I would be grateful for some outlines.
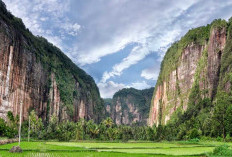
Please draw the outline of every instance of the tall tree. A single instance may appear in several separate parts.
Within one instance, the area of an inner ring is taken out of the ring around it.
[[[226,125],[226,129],[227,135],[228,133],[231,137],[232,135],[232,105],[231,103],[227,109],[226,114],[226,123],[225,121]]]
[[[214,110],[213,117],[213,131],[216,136],[218,136],[222,135],[225,140],[226,135],[226,131],[227,113],[226,115],[228,106],[231,104],[231,98],[227,93],[223,92],[219,92],[217,95],[217,97]]]

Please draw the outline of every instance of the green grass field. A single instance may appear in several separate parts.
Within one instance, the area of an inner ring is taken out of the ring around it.
[[[83,157],[87,156],[88,157],[131,157],[129,156],[138,157],[152,156],[163,157],[167,157],[180,156],[184,157],[191,156],[206,156],[206,154],[212,152],[215,147],[224,144],[223,142],[199,142],[198,144],[194,144],[181,142],[171,142],[151,143],[145,142],[147,143],[138,143],[134,142],[122,143],[107,143],[87,142],[83,142],[78,142],[22,142],[20,146],[23,150],[23,153],[17,154],[9,153],[10,148],[11,148],[19,143],[8,144],[4,145],[0,145],[0,157],[28,156],[41,157],[39,156],[46,157],[70,157],[74,156]],[[231,142],[227,144],[232,146]]]

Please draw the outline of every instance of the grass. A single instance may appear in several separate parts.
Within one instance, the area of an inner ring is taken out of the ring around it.
[[[157,155],[139,154],[121,153],[103,152],[77,152],[79,153],[73,152],[68,152],[54,153],[50,153],[26,152],[19,154],[13,154],[8,152],[4,152],[0,151],[0,157],[78,157],[76,156],[81,157],[174,157],[171,155]],[[194,157],[192,156],[180,156],[183,157]]]
[[[58,146],[46,144],[46,142],[21,142],[20,147],[25,151],[36,151],[40,152],[55,151],[75,151],[79,150],[77,151],[86,150],[83,148],[74,147],[64,146]],[[0,150],[10,150],[13,146],[17,146],[19,144],[17,143],[11,143],[13,144],[0,145]]]
[[[203,155],[214,150],[214,147],[190,147],[188,148],[169,148],[147,149],[99,149],[99,151],[104,151],[121,152],[127,153],[144,154],[155,154],[172,155],[179,155],[177,156],[184,155]]]
[[[218,146],[225,145],[225,144],[231,147],[232,147],[232,143],[230,142],[226,142],[212,141],[203,141],[205,142],[200,141],[199,144],[201,145],[214,146],[214,147]]]
[[[94,143],[90,142],[86,143],[66,142],[47,142],[47,144],[55,145],[60,146],[67,146],[78,147],[94,149],[113,148],[128,148],[126,149],[133,148],[141,148],[145,149],[152,148],[164,148],[181,147],[185,147],[198,146],[196,145],[188,145],[173,143]]]
[[[88,141],[83,141],[81,142],[21,142],[21,148],[23,149],[23,153],[17,154],[9,153],[9,151],[12,147],[17,145],[17,143],[2,145],[0,145],[0,157],[14,157],[19,156],[19,157],[23,156],[27,157],[31,156],[40,157],[40,156],[47,157],[72,157],[76,156],[80,157],[84,156],[91,157],[127,157],[131,156],[136,157],[154,156],[159,157],[173,157],[179,156],[183,157],[194,156],[206,156],[206,154],[212,153],[215,147],[225,144],[222,142],[202,142],[196,143],[190,144],[192,143],[178,142],[163,142],[157,143],[147,142],[145,143],[141,142],[135,143],[137,142],[119,143],[103,143],[97,142],[99,143]],[[227,143],[227,145],[232,146],[232,143]]]

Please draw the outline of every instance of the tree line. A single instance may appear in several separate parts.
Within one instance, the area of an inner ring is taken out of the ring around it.
[[[188,109],[183,113],[180,111],[176,111],[167,125],[162,125],[150,127],[148,126],[139,126],[135,123],[130,126],[120,125],[116,125],[110,117],[103,120],[98,124],[92,120],[86,121],[85,119],[81,119],[77,122],[67,121],[59,122],[57,116],[51,116],[48,123],[43,123],[42,119],[37,117],[35,111],[31,111],[29,115],[30,117],[30,128],[29,125],[29,121],[25,120],[22,124],[22,136],[25,138],[30,137],[37,140],[57,140],[61,141],[90,140],[113,141],[143,140],[152,141],[157,141],[166,140],[170,141],[177,140],[206,139],[216,138],[218,140],[223,140],[232,141],[231,137],[232,135],[232,97],[222,91],[217,96],[216,100],[213,103],[207,98],[196,101],[193,106],[189,105]],[[17,137],[19,121],[19,116],[14,117],[12,112],[8,112],[6,121],[0,118],[0,136],[3,136],[11,138]]]
[[[99,140],[108,141],[108,140],[112,141],[116,140],[127,141],[132,139],[135,140],[154,140],[156,133],[156,129],[151,127],[143,126],[136,126],[136,123],[132,126],[127,126],[123,125],[117,126],[110,117],[103,120],[98,124],[92,120],[86,121],[85,119],[81,119],[77,122],[67,121],[59,122],[57,117],[55,116],[50,117],[49,124],[45,125],[47,123],[43,123],[42,119],[37,117],[35,111],[32,111],[29,116],[30,116],[30,128],[29,125],[29,121],[25,120],[22,124],[22,135],[25,139],[29,136],[34,139],[39,140],[57,140],[61,141],[80,140]],[[7,121],[0,119],[0,136],[5,136],[11,138],[17,137],[18,130],[19,120],[18,116],[14,117],[12,112],[8,112]]]

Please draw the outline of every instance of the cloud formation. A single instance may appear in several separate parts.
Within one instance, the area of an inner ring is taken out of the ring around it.
[[[94,76],[103,97],[111,97],[117,91],[125,87],[133,87],[141,89],[154,86],[153,82],[157,81],[161,61],[168,47],[186,33],[189,29],[210,23],[213,19],[218,18],[227,19],[232,16],[232,0],[226,0],[221,1],[217,0],[176,0],[174,1],[166,0],[84,0],[24,0],[3,0],[6,4],[8,9],[15,15],[23,19],[26,26],[36,35],[43,36],[66,53],[77,65],[82,67],[92,75],[90,68],[97,63],[99,68]],[[123,57],[113,57],[118,53]],[[132,78],[131,73],[134,72],[132,80],[125,78]],[[149,57],[156,57],[150,61]],[[107,57],[107,64],[104,58]]]
[[[66,39],[70,36],[76,36],[78,33],[81,27],[77,22],[73,21],[68,17],[67,16],[70,6],[70,0],[66,0],[65,3],[61,0],[3,0],[6,4],[8,9],[16,16],[20,17],[28,28],[36,35],[43,36],[46,38],[55,45],[62,49],[66,46],[64,42],[63,44],[64,39]]]
[[[159,68],[158,70],[156,66],[155,66],[153,67],[152,67],[145,69],[141,72],[141,77],[142,77],[148,80],[157,80],[158,78],[159,72]]]

